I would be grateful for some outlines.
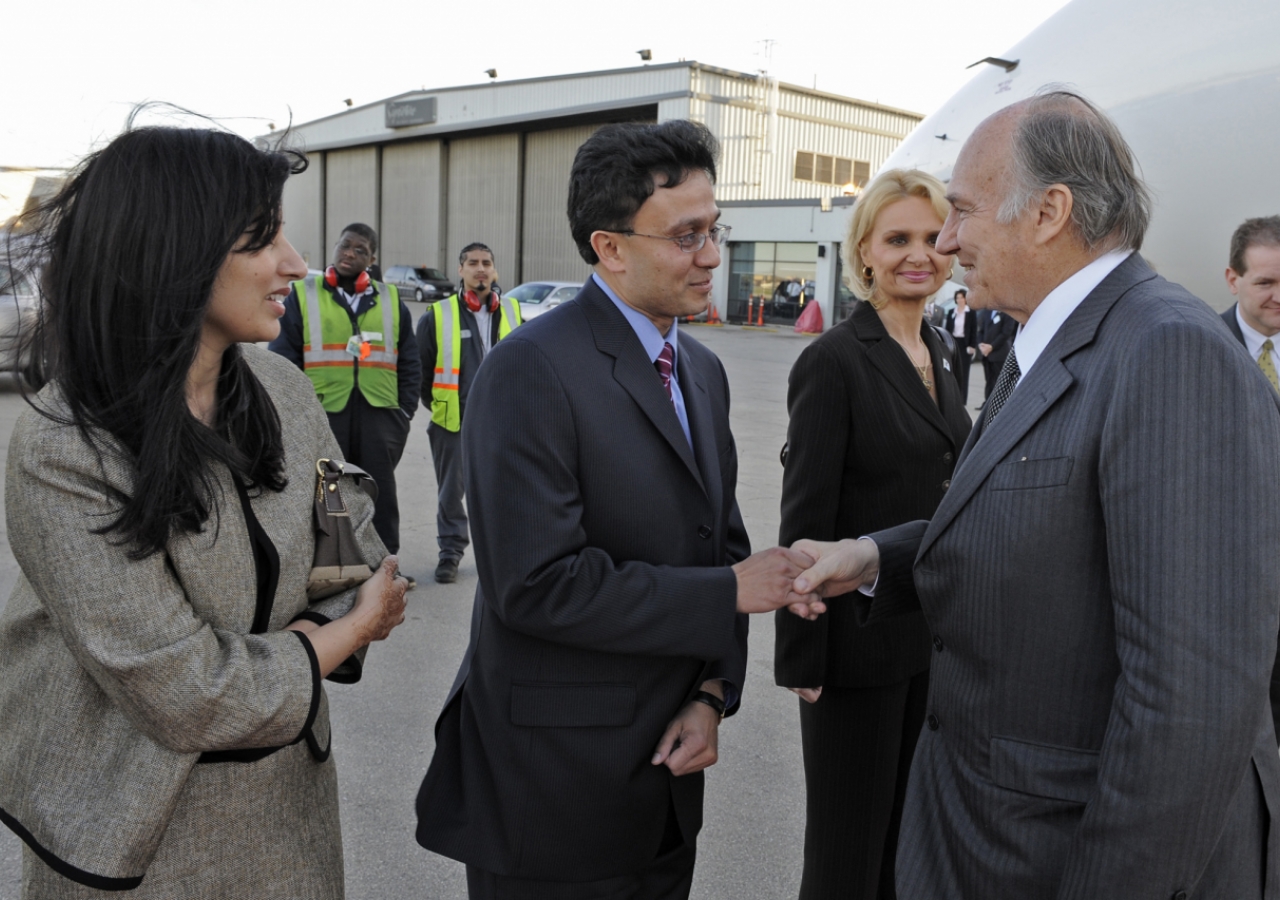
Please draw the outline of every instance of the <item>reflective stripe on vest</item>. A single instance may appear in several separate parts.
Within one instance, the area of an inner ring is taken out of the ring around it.
[[[459,297],[455,294],[436,303],[434,316],[437,357],[432,390],[432,422],[448,430],[456,433],[461,428],[460,385],[460,364],[462,353]],[[498,340],[502,340],[521,323],[518,301],[500,296],[500,316]]]
[[[322,276],[310,279],[293,283],[303,312],[303,366],[327,412],[339,412],[346,408],[352,388],[358,383],[361,393],[372,406],[387,408],[398,406],[397,343],[399,320],[398,294],[394,287],[374,281],[377,292],[376,306],[358,317],[356,327],[362,333],[375,323],[381,324],[382,341],[369,341],[370,351],[364,359],[358,359],[347,352],[347,342],[352,335],[350,315],[339,297],[333,296],[333,311],[341,310],[341,317],[330,315],[329,332],[325,331],[325,318],[321,308]]]

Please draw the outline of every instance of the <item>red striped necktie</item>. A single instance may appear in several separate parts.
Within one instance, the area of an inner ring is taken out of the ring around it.
[[[671,384],[671,379],[673,370],[674,352],[671,343],[665,343],[654,364],[661,378],[669,400],[673,399]]]

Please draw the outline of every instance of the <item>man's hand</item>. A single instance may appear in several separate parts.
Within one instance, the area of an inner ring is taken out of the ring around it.
[[[985,357],[990,355],[992,351],[992,345],[988,343],[983,342],[979,343],[978,347],[983,356]]]
[[[700,771],[716,763],[718,759],[718,727],[720,720],[719,714],[710,706],[701,702],[689,702],[677,715],[668,726],[657,747],[651,761],[653,765],[665,764],[676,777]]]
[[[798,594],[793,589],[796,578],[813,563],[811,556],[793,549],[776,547],[752,555],[732,567],[737,579],[737,611],[743,613],[756,613],[769,612],[786,606],[795,614],[811,621],[825,611],[826,607],[817,596],[810,593]]]
[[[878,576],[879,556],[877,544],[870,539],[863,538],[856,540],[847,539],[836,542],[797,541],[791,549],[802,553],[814,560],[811,567],[800,573],[794,581],[793,592],[802,596],[816,594],[822,597],[837,596],[854,590],[866,584],[874,584]]]
[[[815,688],[789,688],[789,690],[796,694],[802,699],[811,704],[815,703],[820,698],[823,688],[820,686]]]

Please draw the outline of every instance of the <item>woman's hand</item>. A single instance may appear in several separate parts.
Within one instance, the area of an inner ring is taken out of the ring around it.
[[[389,555],[383,561],[372,577],[359,587],[355,606],[344,618],[350,617],[363,646],[387,638],[393,629],[404,622],[408,581],[397,574],[398,560],[397,556]]]
[[[355,606],[346,614],[327,624],[319,626],[306,620],[300,620],[286,627],[305,634],[316,654],[321,676],[327,676],[352,654],[374,641],[385,639],[393,629],[404,621],[405,597],[408,586],[407,580],[397,575],[398,558],[394,556],[386,556],[372,577],[359,587]]]

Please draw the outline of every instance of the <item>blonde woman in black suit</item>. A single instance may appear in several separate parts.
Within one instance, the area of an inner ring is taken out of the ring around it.
[[[863,300],[849,317],[803,351],[791,373],[788,398],[790,418],[783,487],[780,543],[785,546],[801,538],[838,540],[932,515],[942,498],[971,423],[942,342],[923,317],[925,304],[951,273],[952,259],[934,248],[948,209],[941,182],[918,171],[890,170],[877,177],[857,202],[845,248],[854,291]],[[858,627],[851,604],[835,604],[816,622],[780,615],[776,623],[776,682],[798,693],[807,789],[807,817],[801,898],[892,898],[897,834],[910,761],[925,712],[932,639],[919,611],[869,628]]]

